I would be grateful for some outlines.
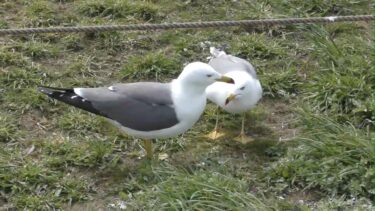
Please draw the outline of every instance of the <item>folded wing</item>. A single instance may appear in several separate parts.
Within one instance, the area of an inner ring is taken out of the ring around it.
[[[159,130],[171,127],[175,125],[179,122],[175,111],[171,95],[170,84],[155,83],[149,82],[143,82],[141,83],[117,84],[109,87],[91,88],[59,89],[47,87],[40,87],[39,90],[44,93],[53,98],[95,114],[103,116],[113,120],[119,123],[123,126],[134,130],[143,131],[148,131]]]

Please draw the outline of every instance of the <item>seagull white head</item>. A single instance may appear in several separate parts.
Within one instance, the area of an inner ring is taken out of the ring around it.
[[[253,85],[256,79],[253,78],[244,72],[236,72],[236,75],[232,78],[235,78],[235,83],[233,86],[233,88],[229,95],[226,99],[225,104],[226,105],[232,101],[238,99],[242,98],[244,96],[252,96],[252,93]],[[228,74],[230,78],[231,77],[231,73]]]
[[[205,88],[215,82],[221,81],[222,82],[230,83],[234,84],[234,80],[232,78],[222,75],[214,70],[211,66],[205,63],[201,62],[192,62],[194,63],[190,63],[186,66],[184,68],[181,74],[179,75],[178,80],[191,84],[195,86],[199,86],[203,88]]]
[[[247,95],[251,90],[250,89],[249,82],[243,82],[245,83],[240,83],[235,85],[232,92],[231,93],[227,98],[225,102],[226,105],[230,102],[236,99],[238,99],[242,98],[242,97]]]

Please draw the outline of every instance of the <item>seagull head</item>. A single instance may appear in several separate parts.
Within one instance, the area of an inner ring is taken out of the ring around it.
[[[187,83],[197,87],[201,87],[204,89],[208,86],[215,82],[222,81],[220,82],[230,83],[234,84],[234,80],[231,77],[225,76],[217,72],[209,65],[205,63],[201,62],[193,62],[185,66],[181,74],[179,75],[178,80],[182,81],[183,83]]]
[[[233,75],[233,78],[235,78],[235,82],[237,82],[232,86],[232,90],[230,91],[228,96],[225,101],[225,105],[229,104],[230,102],[243,97],[247,97],[252,96],[252,88],[253,88],[252,84],[253,84],[255,80],[250,76],[246,73],[242,72],[237,72],[236,75]],[[228,74],[229,76],[231,75],[229,74]]]

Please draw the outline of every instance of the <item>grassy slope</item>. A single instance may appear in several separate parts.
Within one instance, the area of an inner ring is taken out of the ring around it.
[[[338,23],[324,26],[307,25],[197,30],[176,30],[153,32],[112,32],[92,34],[53,34],[0,37],[0,208],[12,207],[36,209],[64,208],[85,209],[110,206],[119,207],[121,203],[131,209],[217,209],[248,210],[293,209],[297,210],[347,208],[365,209],[374,193],[371,189],[373,154],[365,119],[371,117],[371,32],[367,23]],[[253,143],[242,145],[231,140],[239,129],[239,117],[222,113],[223,125],[230,135],[219,141],[213,143],[202,136],[214,126],[214,106],[209,105],[200,122],[184,136],[156,142],[156,152],[170,156],[165,160],[149,163],[141,159],[144,153],[138,141],[121,134],[104,120],[48,99],[35,91],[38,84],[66,87],[77,86],[98,86],[116,82],[147,80],[167,81],[176,76],[186,62],[206,59],[209,45],[228,45],[227,51],[248,59],[255,65],[266,94],[258,107],[248,113],[247,130],[257,139]],[[85,0],[79,1],[59,0],[15,1],[0,0],[0,28],[129,23],[243,19],[248,18],[286,17],[364,14],[369,12],[367,0],[315,1],[248,1],[174,1],[170,0],[150,1]]]

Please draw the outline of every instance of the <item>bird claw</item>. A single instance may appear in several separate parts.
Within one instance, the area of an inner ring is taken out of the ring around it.
[[[234,138],[234,140],[243,144],[245,144],[255,141],[255,139],[251,137],[244,134],[240,134],[238,137]]]
[[[212,140],[215,140],[220,138],[226,134],[219,132],[215,130],[213,131],[207,135],[205,136]]]

